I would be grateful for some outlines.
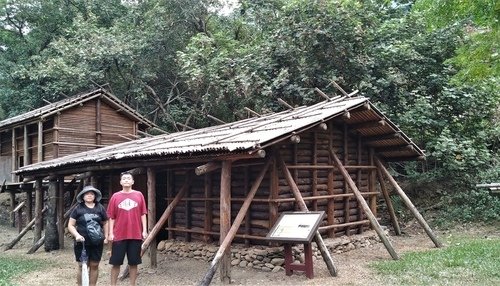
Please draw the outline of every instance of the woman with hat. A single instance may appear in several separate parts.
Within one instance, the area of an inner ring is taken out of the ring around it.
[[[75,237],[74,250],[76,260],[79,264],[77,272],[77,282],[80,286],[82,282],[81,257],[83,247],[85,247],[89,263],[89,281],[90,285],[96,285],[98,276],[98,268],[103,252],[103,244],[107,244],[108,230],[107,226],[108,218],[105,207],[100,202],[102,195],[100,191],[92,186],[85,186],[78,194],[76,199],[78,203],[70,216],[68,227],[69,232]],[[102,231],[103,239],[95,240],[92,232],[96,229]]]

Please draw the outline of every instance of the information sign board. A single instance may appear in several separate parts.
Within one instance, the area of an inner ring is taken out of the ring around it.
[[[312,211],[310,212],[286,212],[282,213],[275,224],[266,237],[269,240],[288,242],[303,242],[307,243],[311,241],[321,222],[325,215],[325,211]]]

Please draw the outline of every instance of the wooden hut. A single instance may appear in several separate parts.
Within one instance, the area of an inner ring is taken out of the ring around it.
[[[424,158],[423,151],[366,98],[361,96],[343,96],[328,99],[311,106],[303,106],[272,114],[263,115],[211,127],[142,139],[26,166],[17,170],[16,174],[33,176],[42,179],[55,174],[60,176],[86,172],[111,176],[125,170],[133,170],[137,172],[136,187],[148,197],[150,237],[145,241],[146,246],[161,232],[170,239],[213,241],[234,240],[248,244],[266,244],[265,236],[282,212],[299,210],[326,211],[326,216],[318,231],[326,238],[362,232],[371,227],[377,231],[393,256],[397,257],[381,230],[376,218],[378,198],[385,197],[390,204],[383,177],[395,183],[384,165],[386,161],[415,160]],[[228,276],[228,264],[225,260],[221,280]],[[430,230],[422,218],[422,223],[431,236]],[[103,192],[110,195],[116,189]],[[398,226],[394,215],[393,226]],[[225,247],[221,253],[228,253]]]
[[[22,191],[27,192],[27,206],[28,221],[31,220],[31,196],[34,185],[25,181],[22,176],[17,176],[12,172],[24,166],[63,157],[71,154],[78,153],[139,138],[142,133],[155,125],[102,87],[93,91],[76,95],[17,116],[0,121],[0,183],[2,187],[1,191],[8,191],[11,196],[11,213],[15,207],[15,194]],[[12,225],[14,221],[12,216]]]

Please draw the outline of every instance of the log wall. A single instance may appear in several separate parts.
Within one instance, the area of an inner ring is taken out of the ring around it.
[[[359,233],[369,228],[366,216],[338,170],[333,165],[329,155],[329,148],[333,148],[348,170],[350,175],[368,202],[377,196],[371,174],[375,169],[370,169],[370,153],[357,138],[351,136],[343,127],[330,124],[328,130],[312,130],[300,134],[300,143],[287,143],[268,148],[265,156],[272,156],[273,152],[279,152],[286,163],[306,203],[309,210],[323,211],[327,214],[320,228],[323,235],[331,237]],[[192,178],[189,190],[174,211],[166,227],[170,239],[217,241],[219,232],[220,169],[210,173]],[[281,171],[275,165],[270,168],[261,184],[246,216],[238,231],[237,241],[248,243],[267,243],[264,238],[282,212],[298,210],[290,189]],[[232,218],[235,218],[251,186],[265,162],[259,161],[237,162],[233,165],[231,183],[231,206]],[[170,170],[163,177],[168,178],[163,190],[157,187],[157,191],[163,194],[157,194],[158,199],[170,203],[185,182],[184,171]],[[376,204],[371,204],[372,212],[376,212]]]

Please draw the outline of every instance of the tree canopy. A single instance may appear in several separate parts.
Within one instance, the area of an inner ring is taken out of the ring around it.
[[[214,124],[204,115],[209,114],[228,122],[248,116],[242,108],[247,107],[262,113],[279,110],[277,99],[281,98],[293,105],[309,104],[321,100],[314,92],[315,86],[329,94],[335,94],[334,81],[348,91],[358,90],[373,101],[426,151],[429,159],[423,164],[409,164],[400,172],[419,183],[439,181],[465,190],[477,182],[499,179],[500,113],[498,42],[499,1],[417,0],[374,0],[370,1],[348,0],[238,1],[236,8],[227,13],[221,13],[222,1],[208,0],[141,1],[55,0],[0,0],[0,117],[10,117],[71,94],[105,84],[120,98],[169,131],[179,131],[186,125],[200,127]]]

